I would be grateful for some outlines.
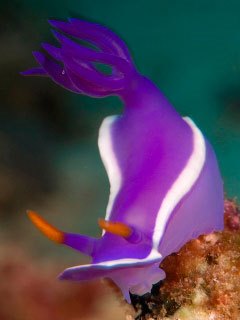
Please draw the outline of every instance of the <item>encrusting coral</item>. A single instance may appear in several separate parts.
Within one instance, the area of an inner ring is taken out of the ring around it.
[[[178,253],[170,255],[162,262],[162,266],[166,272],[166,279],[163,281],[153,290],[151,295],[147,295],[141,298],[133,297],[133,301],[139,313],[138,319],[142,319],[202,320],[212,319],[217,320],[223,320],[227,319],[236,320],[240,319],[240,216],[240,212],[235,201],[231,200],[225,200],[225,230],[200,237],[187,243]]]

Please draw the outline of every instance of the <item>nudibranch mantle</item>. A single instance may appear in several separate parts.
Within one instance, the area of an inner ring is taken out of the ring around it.
[[[58,30],[53,32],[60,44],[60,48],[44,43],[42,46],[46,53],[34,52],[35,57],[40,66],[23,72],[24,75],[37,75],[50,77],[58,84],[73,92],[88,95],[92,97],[104,97],[117,94],[124,104],[123,114],[118,116],[109,116],[103,122],[99,132],[99,150],[110,181],[110,195],[105,220],[99,219],[99,225],[103,230],[102,237],[96,238],[63,232],[51,226],[34,212],[29,212],[29,217],[38,228],[53,241],[67,245],[92,257],[91,264],[72,267],[67,269],[60,275],[60,279],[83,281],[101,277],[110,278],[120,287],[126,299],[130,302],[129,291],[136,294],[143,294],[151,290],[152,285],[165,277],[164,271],[159,268],[160,262],[168,255],[179,250],[186,242],[200,235],[223,229],[223,185],[214,151],[209,143],[191,119],[181,117],[154,84],[136,70],[127,47],[121,39],[105,27],[77,19],[70,19],[66,22],[53,20],[49,23]],[[96,63],[108,65],[112,70],[111,75],[98,70]],[[75,37],[94,46],[90,48],[76,42]]]

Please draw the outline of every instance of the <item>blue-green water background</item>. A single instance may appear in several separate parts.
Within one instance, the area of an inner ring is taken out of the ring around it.
[[[181,114],[190,116],[202,130],[215,148],[224,181],[226,194],[230,197],[240,196],[240,167],[239,163],[240,133],[240,2],[236,0],[225,1],[193,0],[124,0],[120,1],[112,0],[40,1],[25,0],[0,3],[1,70],[0,147],[0,184],[2,192],[0,199],[0,210],[5,230],[14,230],[14,234],[24,234],[32,239],[36,239],[35,232],[25,219],[24,209],[30,207],[39,211],[60,227],[73,232],[81,232],[93,235],[99,234],[97,227],[97,217],[104,217],[108,196],[108,180],[99,156],[97,148],[98,127],[105,116],[121,112],[121,103],[117,98],[95,99],[72,94],[58,87],[48,79],[26,78],[19,77],[18,72],[34,65],[34,60],[30,51],[38,50],[42,41],[53,41],[46,19],[50,17],[63,19],[70,16],[81,17],[104,24],[119,34],[125,41],[129,47],[139,71],[154,81]]]

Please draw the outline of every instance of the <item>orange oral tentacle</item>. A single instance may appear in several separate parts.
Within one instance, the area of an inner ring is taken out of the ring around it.
[[[27,214],[29,218],[36,227],[47,237],[51,240],[55,242],[60,244],[64,243],[64,232],[61,231],[54,227],[45,220],[34,211],[28,209]]]
[[[114,234],[127,238],[132,234],[132,229],[124,223],[118,222],[107,221],[103,219],[99,219],[98,222],[99,225],[101,229],[102,229],[113,234]]]

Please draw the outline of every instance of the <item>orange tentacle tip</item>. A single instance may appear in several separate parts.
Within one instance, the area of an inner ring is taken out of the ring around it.
[[[127,238],[132,234],[132,228],[127,225],[123,223],[119,222],[114,222],[105,220],[100,218],[98,221],[99,227],[104,230],[113,234],[114,234]]]
[[[47,237],[51,240],[57,243],[64,243],[64,232],[61,231],[56,228],[50,224],[44,219],[34,211],[30,210],[27,210],[27,214],[32,223]]]

